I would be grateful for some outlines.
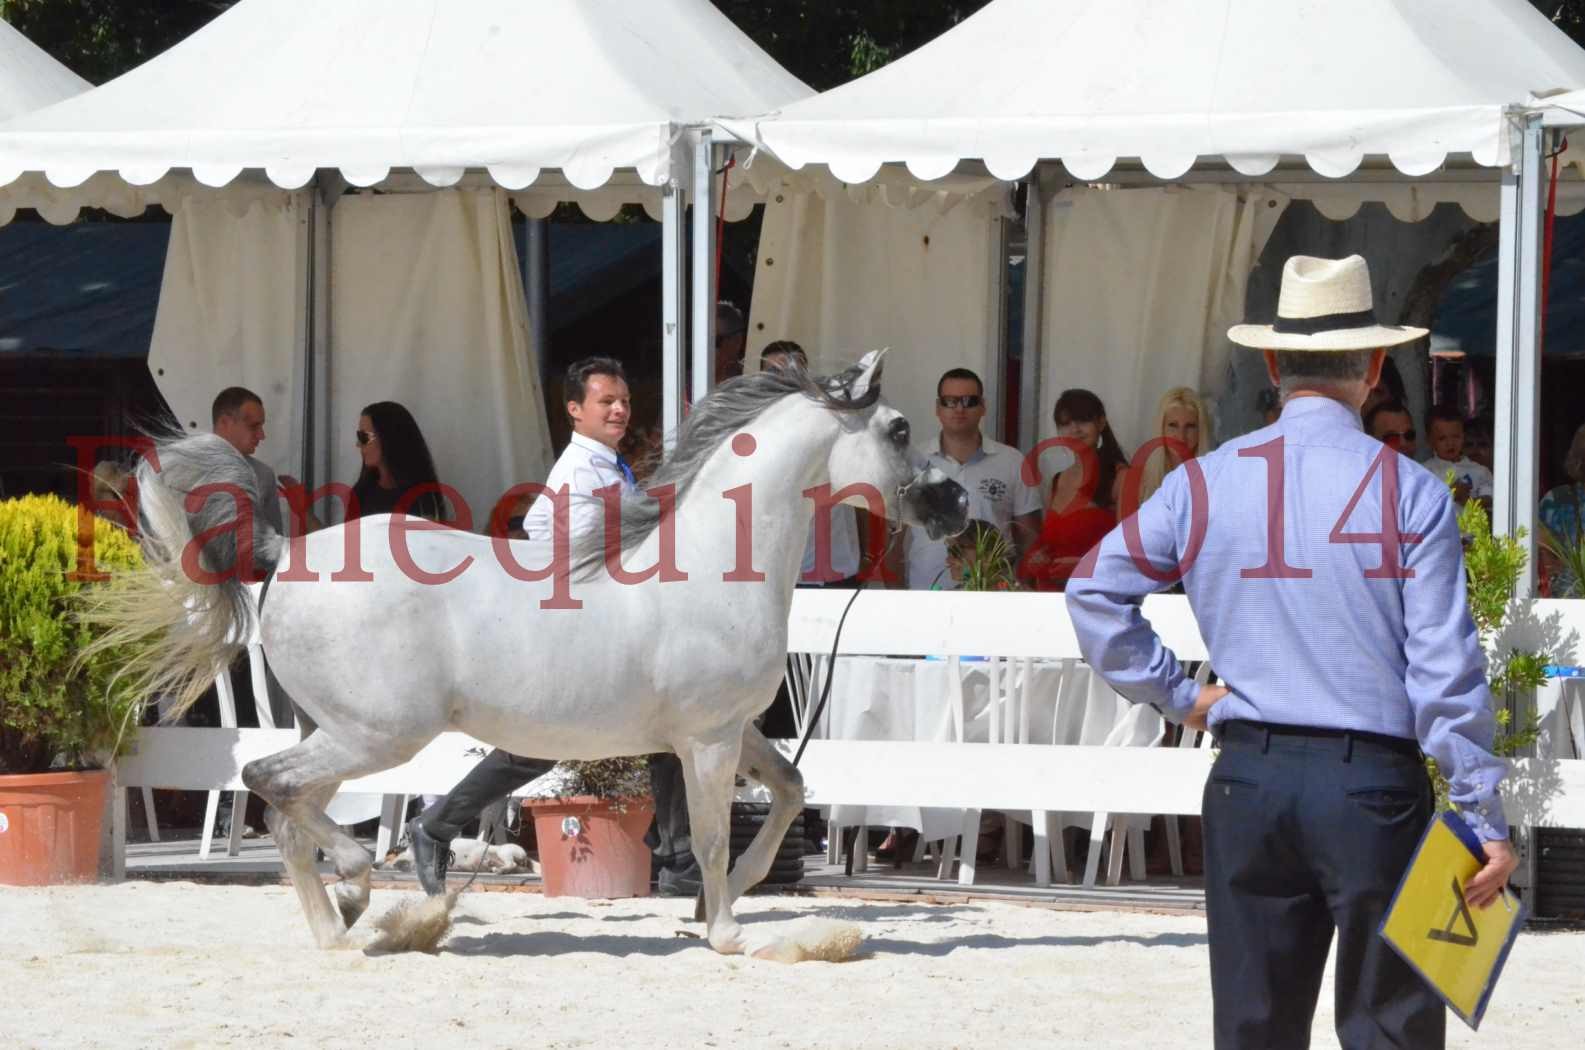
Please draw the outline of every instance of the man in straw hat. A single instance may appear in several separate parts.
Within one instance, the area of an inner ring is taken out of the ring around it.
[[[1294,256],[1285,265],[1276,324],[1234,326],[1231,340],[1261,350],[1283,401],[1278,421],[1173,471],[1136,516],[1102,540],[1092,572],[1070,584],[1066,599],[1085,657],[1120,693],[1192,728],[1210,728],[1222,745],[1204,795],[1206,879],[1216,1047],[1306,1047],[1329,946],[1337,930],[1336,1027],[1342,1046],[1443,1046],[1446,1015],[1438,998],[1376,933],[1434,808],[1422,754],[1431,755],[1449,779],[1451,798],[1484,845],[1488,863],[1463,889],[1471,906],[1489,906],[1516,866],[1497,789],[1506,765],[1491,754],[1494,721],[1475,629],[1466,607],[1462,552],[1454,505],[1442,481],[1362,432],[1358,411],[1381,372],[1386,348],[1423,337],[1425,330],[1376,323],[1367,262],[1354,255],[1341,261]],[[1222,686],[1198,687],[1140,614],[1140,599],[1181,577]]]

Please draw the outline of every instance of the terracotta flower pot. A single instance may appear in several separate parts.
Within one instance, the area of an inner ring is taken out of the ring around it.
[[[0,775],[0,885],[48,885],[97,879],[102,817],[110,773],[104,771]]]
[[[655,810],[650,798],[612,800],[580,796],[572,798],[524,801],[525,808],[533,815],[545,895],[601,899],[648,896],[650,883],[650,850],[643,840]]]

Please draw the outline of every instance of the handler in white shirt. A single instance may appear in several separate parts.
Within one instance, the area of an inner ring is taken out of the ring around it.
[[[1022,477],[1023,455],[1016,449],[984,437],[979,430],[985,411],[982,381],[972,370],[957,368],[945,372],[938,382],[936,414],[942,429],[935,447],[926,451],[931,464],[964,487],[969,496],[969,517],[994,523],[1008,541],[1014,562],[1038,533],[1042,498],[1038,487],[1026,484]],[[952,586],[947,571],[945,541],[932,541],[919,529],[909,529],[903,556],[906,562],[894,578],[904,579],[907,589],[929,589],[937,584]]]
[[[629,389],[620,363],[608,358],[594,357],[577,362],[569,370],[566,383],[566,409],[574,427],[570,442],[553,467],[544,485],[553,492],[567,487],[569,536],[575,536],[586,529],[603,527],[605,502],[596,493],[615,484],[626,493],[636,488],[633,472],[616,449],[627,431],[631,413]],[[523,529],[530,539],[552,539],[555,505],[549,493],[540,493],[524,516]]]
[[[589,357],[570,366],[565,383],[566,408],[574,426],[571,441],[554,466],[545,484],[553,491],[567,487],[569,536],[604,525],[604,502],[595,493],[616,484],[626,493],[636,487],[631,470],[616,450],[626,431],[631,411],[629,390],[621,363],[606,357]],[[424,892],[432,896],[444,895],[450,843],[483,808],[550,770],[554,763],[494,749],[448,795],[432,804],[408,825],[416,872]],[[680,768],[678,764],[665,784],[654,785],[665,816],[674,824],[682,813],[682,827],[662,826],[662,835],[685,865],[691,863]],[[526,513],[523,527],[531,539],[553,538],[555,522],[553,501],[543,492]]]

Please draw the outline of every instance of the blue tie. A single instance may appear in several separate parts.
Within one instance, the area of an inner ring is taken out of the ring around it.
[[[636,478],[631,468],[628,463],[619,452],[616,456],[616,464],[622,473],[627,483],[631,486],[636,487]]]

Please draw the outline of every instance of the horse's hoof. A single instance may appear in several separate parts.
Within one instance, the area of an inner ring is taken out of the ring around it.
[[[335,886],[336,902],[341,916],[344,928],[350,930],[367,909],[370,901],[368,888],[354,884],[340,883]]]
[[[732,955],[744,954],[745,944],[742,928],[735,923],[728,926],[723,926],[710,932],[709,941],[713,949],[721,954]]]

